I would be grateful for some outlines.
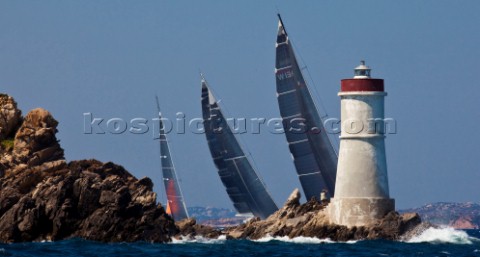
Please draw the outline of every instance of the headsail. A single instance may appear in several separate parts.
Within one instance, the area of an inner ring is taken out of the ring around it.
[[[234,206],[238,213],[243,214],[251,213],[256,216],[265,219],[271,214],[278,210],[278,208],[271,197],[262,181],[251,164],[231,130],[215,98],[208,87],[207,83],[202,76],[202,108],[205,132],[211,154],[218,171],[218,173]]]
[[[326,189],[331,197],[334,193],[337,163],[338,157],[336,152],[328,137],[309,90],[298,64],[292,47],[280,16],[279,14],[279,24],[276,45],[276,70],[275,68],[277,97],[287,140],[301,184],[307,199],[315,196],[318,200],[322,190]],[[302,121],[305,126],[303,128],[299,126]]]
[[[176,171],[172,160],[167,138],[166,137],[165,128],[164,130],[159,104],[158,97],[156,97],[159,118],[160,140],[160,155],[162,167],[163,180],[166,192],[167,198],[167,213],[171,215],[176,222],[183,219],[188,218],[188,214],[182,192],[180,188],[179,181],[177,177]]]

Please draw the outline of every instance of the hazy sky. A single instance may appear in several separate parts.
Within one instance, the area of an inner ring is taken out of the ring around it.
[[[84,113],[90,112],[94,118],[149,119],[149,127],[156,116],[155,93],[159,96],[163,114],[174,119],[177,112],[184,112],[187,120],[201,116],[199,70],[203,71],[230,117],[267,118],[279,117],[275,88],[274,71],[277,7],[281,12],[289,35],[307,65],[314,82],[314,86],[331,117],[339,117],[339,92],[340,79],[352,77],[352,71],[362,58],[373,68],[372,76],[385,79],[386,97],[386,116],[397,120],[397,134],[388,136],[386,141],[390,191],[399,208],[412,207],[435,201],[480,201],[479,134],[476,129],[480,124],[480,85],[477,81],[480,68],[479,1],[434,1],[154,1],[0,1],[0,91],[12,95],[24,113],[36,107],[46,108],[60,121],[58,137],[68,160],[91,158],[119,163],[137,177],[150,176],[161,201],[165,198],[161,181],[158,141],[153,140],[151,130],[145,134],[84,134]],[[169,135],[174,159],[188,206],[203,206],[232,207],[211,159],[205,136],[191,133]],[[300,187],[284,135],[262,130],[260,134],[245,134],[240,137],[253,156],[258,170],[277,203],[282,204],[295,187]]]

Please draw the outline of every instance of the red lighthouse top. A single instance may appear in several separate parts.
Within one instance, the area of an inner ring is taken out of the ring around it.
[[[360,65],[354,69],[355,74],[354,78],[350,79],[343,79],[341,82],[341,92],[367,91],[380,92],[384,92],[384,83],[383,79],[371,79],[370,74],[371,69],[365,65],[365,61],[362,60]]]

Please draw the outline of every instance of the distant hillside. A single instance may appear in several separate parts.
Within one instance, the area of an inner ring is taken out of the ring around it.
[[[460,229],[480,229],[480,204],[474,203],[452,203],[441,202],[424,205],[423,207],[400,210],[399,213],[414,212],[419,213],[423,220],[438,225],[446,225]],[[198,223],[218,227],[226,227],[240,224],[244,221],[245,217],[236,217],[236,211],[224,208],[204,207],[190,207],[188,210],[191,217],[195,217]]]
[[[195,218],[199,224],[207,225],[215,227],[226,227],[238,225],[242,223],[245,217],[237,217],[235,211],[228,209],[224,208],[206,207],[189,207],[188,210],[190,216]]]
[[[415,212],[419,213],[423,220],[434,224],[441,225],[447,225],[455,228],[462,229],[480,229],[480,204],[474,203],[452,203],[440,202],[438,203],[428,204],[423,206],[419,208],[415,208],[403,210],[399,212]]]

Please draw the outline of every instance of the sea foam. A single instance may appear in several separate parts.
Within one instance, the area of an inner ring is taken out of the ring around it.
[[[252,241],[262,243],[274,241],[286,242],[286,243],[307,244],[313,244],[334,243],[347,243],[352,244],[358,242],[353,240],[352,240],[344,242],[337,242],[332,240],[328,238],[324,239],[320,239],[315,237],[305,237],[301,236],[292,238],[287,237],[289,236],[277,237],[273,237],[269,235],[262,238],[256,240],[252,240]]]
[[[436,228],[431,227],[427,229],[420,234],[406,241],[406,242],[411,243],[421,243],[425,242],[434,243],[441,243],[462,244],[473,244],[474,241],[479,243],[480,239],[469,236],[465,231],[456,230],[450,227]]]
[[[225,242],[226,240],[226,236],[222,235],[215,239],[211,239],[202,237],[203,236],[187,237],[181,237],[180,239],[172,238],[172,240],[171,244],[181,244],[192,243],[211,244],[220,244]]]

